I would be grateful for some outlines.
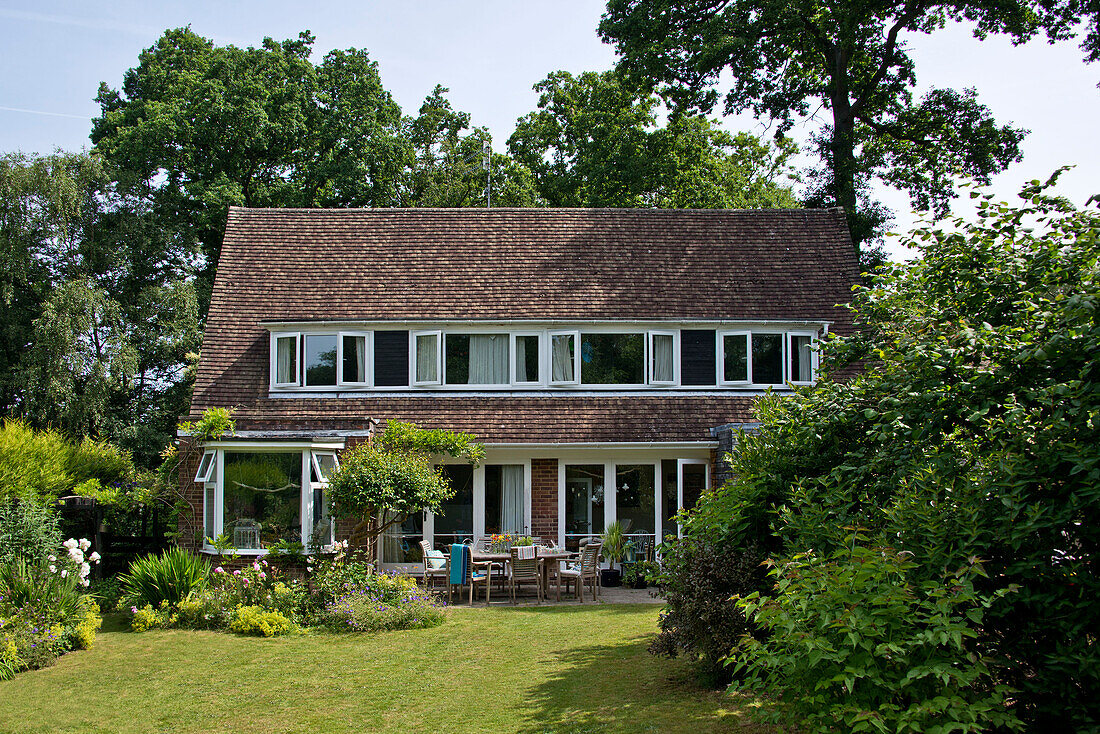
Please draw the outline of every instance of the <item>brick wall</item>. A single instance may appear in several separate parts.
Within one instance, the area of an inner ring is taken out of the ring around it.
[[[558,459],[532,459],[532,523],[531,534],[546,540],[552,539],[556,541],[558,537]]]
[[[203,528],[203,486],[193,481],[203,454],[201,447],[193,445],[191,439],[183,438],[177,441],[178,452],[182,458],[179,469],[179,485],[181,494],[189,507],[180,514],[179,521],[179,535],[178,544],[183,548],[195,552],[201,549]]]

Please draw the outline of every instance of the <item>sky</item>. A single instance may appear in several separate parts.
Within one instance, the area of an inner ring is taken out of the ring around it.
[[[220,44],[258,45],[266,35],[282,41],[308,28],[316,37],[314,62],[332,48],[365,48],[378,63],[382,80],[406,114],[414,114],[436,83],[449,87],[452,105],[492,131],[495,149],[502,152],[517,118],[535,109],[538,97],[531,87],[554,69],[574,72],[609,69],[615,62],[614,50],[600,41],[595,31],[605,4],[594,0],[401,0],[290,1],[226,0],[209,1],[127,0],[67,2],[0,0],[0,152],[48,153],[55,149],[74,150],[89,146],[90,119],[99,112],[94,100],[100,81],[119,89],[123,74],[167,28],[190,25],[195,32]],[[1080,206],[1093,194],[1100,194],[1100,64],[1085,65],[1074,41],[1051,46],[1039,40],[1017,47],[995,36],[980,43],[964,27],[952,27],[928,36],[913,36],[908,40],[921,93],[931,87],[974,88],[998,121],[1031,130],[1022,146],[1025,158],[994,179],[993,192],[1010,199],[1026,180],[1047,178],[1057,166],[1076,165],[1061,181],[1058,191]],[[879,187],[874,194],[896,212],[895,229],[906,232],[915,221],[904,194]],[[726,127],[763,134],[766,127],[749,116],[724,119]],[[895,257],[905,257],[907,252],[892,238],[887,247]],[[822,118],[794,130],[795,138],[810,133]],[[969,214],[965,201],[958,212]]]

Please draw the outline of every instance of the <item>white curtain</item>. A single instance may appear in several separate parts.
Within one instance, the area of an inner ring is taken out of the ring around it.
[[[552,340],[552,380],[556,382],[574,382],[573,335],[553,335]]]
[[[516,370],[516,382],[529,382],[534,380],[528,377],[526,367],[526,340],[523,336],[516,339],[516,352],[515,356]]]
[[[296,362],[295,345],[297,341],[295,337],[281,337],[277,339],[277,373],[276,382],[284,384],[296,381]]]
[[[524,527],[524,477],[522,465],[504,465],[502,471],[501,532],[510,533],[522,532]]]
[[[811,341],[810,337],[802,336],[797,336],[792,339],[798,356],[797,373],[794,377],[795,380],[800,381],[807,382],[811,380],[812,366]]]
[[[366,382],[366,336],[353,337],[356,359],[356,382]]]
[[[660,382],[672,382],[674,378],[673,361],[673,337],[669,335],[659,335],[654,335],[652,342],[653,353],[652,380]]]
[[[416,336],[416,382],[439,382],[437,357],[438,343],[438,336],[434,334],[426,334]]]
[[[505,333],[491,335],[471,335],[469,339],[469,384],[505,384],[509,383],[508,370],[508,337]]]

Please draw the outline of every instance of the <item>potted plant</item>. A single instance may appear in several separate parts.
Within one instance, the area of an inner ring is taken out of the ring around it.
[[[602,555],[608,559],[610,568],[601,570],[601,585],[605,587],[615,587],[621,584],[622,571],[614,567],[616,563],[621,564],[631,546],[631,542],[626,536],[621,522],[615,521],[607,526],[603,538]]]

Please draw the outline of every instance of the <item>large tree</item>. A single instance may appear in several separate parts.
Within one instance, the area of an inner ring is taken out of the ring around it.
[[[1044,31],[1052,40],[1068,36],[1079,13],[1076,0],[989,2],[985,0],[898,0],[827,3],[815,0],[610,0],[599,33],[621,53],[620,69],[634,84],[657,89],[680,109],[712,110],[721,96],[717,88],[729,83],[724,100],[726,113],[749,111],[775,122],[778,135],[786,133],[794,124],[824,108],[832,119],[813,138],[822,164],[808,194],[808,203],[844,206],[857,244],[875,237],[882,217],[865,196],[872,177],[907,192],[916,207],[944,215],[956,191],[952,177],[961,174],[983,182],[1020,158],[1019,143],[1026,131],[996,124],[987,108],[979,103],[974,90],[933,89],[918,100],[914,96],[917,75],[905,41],[910,35],[931,33],[950,22],[971,22],[978,37],[1003,33],[1019,44]]]
[[[532,171],[539,194],[550,206],[619,207],[714,208],[796,206],[791,190],[780,183],[791,145],[773,149],[747,134],[732,136],[701,116],[676,116],[663,125],[658,124],[659,101],[653,95],[637,93],[623,83],[618,72],[586,72],[577,76],[558,70],[534,86],[540,94],[538,110],[520,118],[508,146],[515,160]]]

